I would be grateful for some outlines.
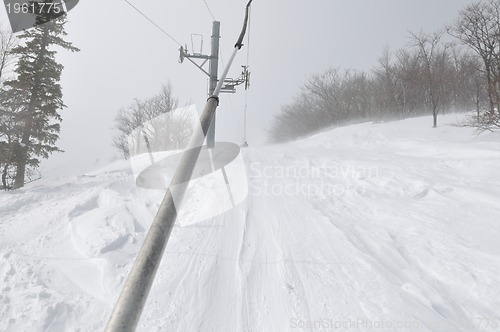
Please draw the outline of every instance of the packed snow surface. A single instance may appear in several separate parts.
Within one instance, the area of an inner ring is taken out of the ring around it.
[[[472,129],[453,126],[459,116],[446,115],[437,129],[431,128],[431,119],[427,117],[384,123],[367,123],[332,129],[296,142],[266,147],[251,147],[243,151],[249,194],[246,200],[233,209],[214,218],[184,227],[174,228],[138,328],[142,331],[490,331],[500,331],[500,135],[493,133],[476,134]],[[52,177],[29,184],[22,190],[0,193],[0,331],[96,331],[103,330],[163,196],[163,190],[137,188],[129,162],[121,161],[91,173],[71,177]]]

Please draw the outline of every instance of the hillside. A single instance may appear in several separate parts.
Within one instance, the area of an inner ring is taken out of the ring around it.
[[[431,128],[431,117],[425,117],[385,123],[368,123],[333,129],[296,142],[266,147],[250,147],[243,152],[248,178],[249,196],[239,207],[209,220],[174,229],[139,327],[140,331],[296,331],[497,331],[500,326],[500,176],[500,136],[492,132],[477,136],[471,129],[452,126],[460,116],[446,115],[437,129]],[[73,177],[53,177],[33,183],[18,191],[0,193],[0,331],[95,331],[103,329],[163,195],[162,190],[149,190],[136,187],[130,163],[122,161],[91,173]]]

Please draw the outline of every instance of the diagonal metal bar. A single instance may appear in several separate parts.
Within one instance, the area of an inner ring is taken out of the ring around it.
[[[248,19],[248,11],[251,0],[247,3],[244,27],[230,59],[212,96],[208,99],[200,118],[202,131],[196,131],[191,139],[188,147],[183,155],[150,229],[117,302],[105,330],[107,332],[135,331],[159,266],[167,243],[177,217],[177,211],[190,181],[201,149],[219,102],[218,97],[225,79],[237,53],[242,46],[241,42],[245,32]]]

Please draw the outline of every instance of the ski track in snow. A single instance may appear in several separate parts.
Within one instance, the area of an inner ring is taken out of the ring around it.
[[[191,226],[174,228],[138,328],[142,331],[494,331],[500,330],[500,207],[497,200],[500,195],[500,136],[493,134],[475,136],[471,130],[452,126],[456,115],[447,115],[438,129],[430,129],[428,117],[378,124],[362,124],[330,130],[296,142],[268,147],[245,149],[244,154],[251,193],[245,202],[223,215]],[[103,329],[163,196],[162,190],[137,189],[126,163],[121,162],[91,174],[35,182],[20,191],[0,193],[0,331],[97,331]],[[277,195],[263,189],[293,188],[291,193]],[[303,170],[303,174],[284,174],[283,170]],[[304,191],[296,188],[319,188],[324,190]],[[383,327],[369,324],[384,323]]]

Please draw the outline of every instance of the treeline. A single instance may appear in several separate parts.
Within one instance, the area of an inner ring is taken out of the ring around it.
[[[368,72],[348,69],[331,68],[320,74],[313,75],[301,88],[301,92],[289,104],[282,106],[280,113],[275,117],[270,133],[271,140],[275,142],[285,141],[306,135],[328,126],[371,120],[378,121],[397,119],[432,114],[434,127],[438,126],[438,114],[450,111],[476,111],[476,118],[468,123],[487,131],[500,127],[499,107],[500,99],[500,46],[497,39],[500,34],[500,0],[492,0],[467,6],[461,13],[453,25],[435,33],[427,34],[422,32],[409,34],[410,46],[392,52],[386,48],[380,57],[376,68]],[[448,43],[443,40],[445,35],[452,36],[459,43]]]

